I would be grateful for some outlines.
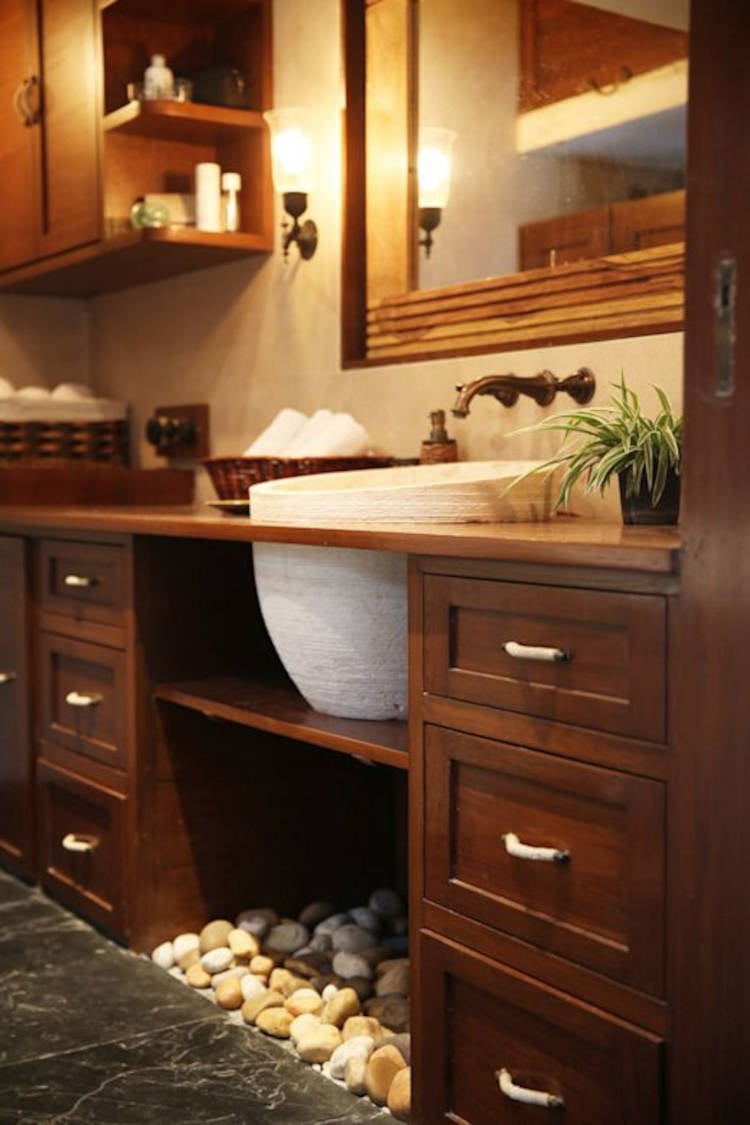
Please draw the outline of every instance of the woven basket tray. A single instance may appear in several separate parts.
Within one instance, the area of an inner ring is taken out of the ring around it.
[[[360,469],[389,467],[395,463],[395,458],[370,455],[357,457],[279,458],[261,457],[208,458],[201,461],[207,470],[219,500],[247,499],[249,486],[264,481],[301,475]]]
[[[46,464],[53,460],[90,462],[127,465],[129,452],[128,420],[108,421],[0,421],[0,464]]]

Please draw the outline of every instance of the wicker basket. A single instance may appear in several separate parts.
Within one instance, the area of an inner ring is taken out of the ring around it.
[[[74,461],[128,465],[129,441],[127,419],[107,421],[0,421],[0,464],[42,465],[59,460],[67,462]]]
[[[266,457],[243,457],[209,458],[202,461],[207,470],[219,500],[247,499],[249,486],[268,480],[304,475],[359,469],[390,467],[396,463],[396,458],[370,455],[355,457],[280,458]]]

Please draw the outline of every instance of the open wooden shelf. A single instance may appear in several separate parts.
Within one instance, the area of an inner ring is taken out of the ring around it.
[[[319,713],[310,707],[290,683],[264,682],[235,676],[160,685],[155,690],[155,698],[197,711],[208,717],[221,719],[350,755],[376,763],[408,770],[408,729],[405,720],[375,721],[338,718]]]
[[[198,144],[215,144],[235,138],[243,131],[249,129],[261,130],[265,127],[260,111],[170,100],[132,101],[107,114],[103,120],[103,128],[105,132],[117,131],[123,134]]]

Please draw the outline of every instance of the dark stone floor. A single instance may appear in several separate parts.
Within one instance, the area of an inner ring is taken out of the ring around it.
[[[354,1097],[296,1059],[280,1044],[240,1025],[151,963],[118,947],[52,901],[0,870],[0,1125],[36,1125],[40,1123],[95,1123],[101,1125],[326,1125],[394,1120],[367,1100]]]

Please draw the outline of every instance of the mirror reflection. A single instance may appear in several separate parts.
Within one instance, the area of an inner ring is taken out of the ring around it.
[[[679,242],[684,238],[685,134],[687,82],[687,0],[600,0],[587,4],[558,0],[418,0],[418,102],[419,288],[432,288]],[[442,155],[433,145],[441,130],[448,149]]]

